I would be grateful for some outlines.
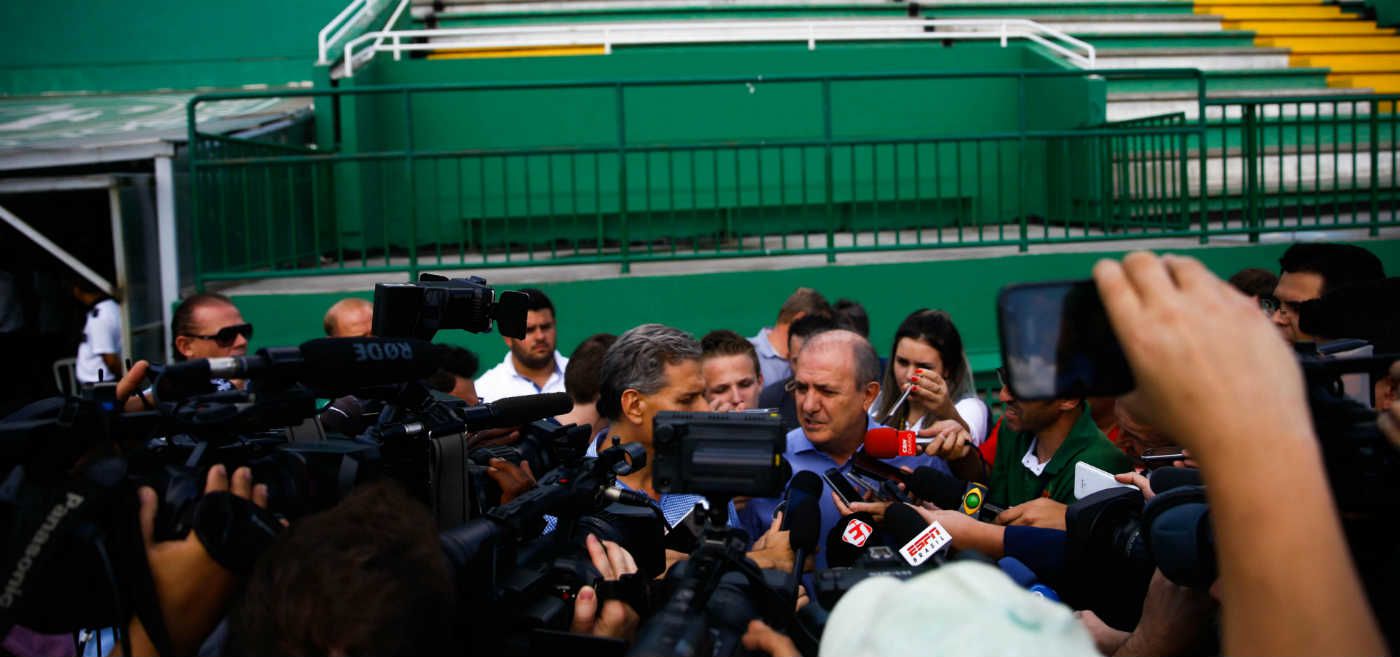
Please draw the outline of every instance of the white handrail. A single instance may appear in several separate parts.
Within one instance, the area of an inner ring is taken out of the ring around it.
[[[346,21],[350,14],[363,5],[367,4],[368,0],[352,0],[347,6],[318,32],[318,65],[328,65],[327,54],[330,43],[343,34],[346,27],[354,21]],[[335,36],[330,38],[329,33],[336,28]]]
[[[813,21],[697,21],[421,29],[417,30],[387,30],[365,34],[344,44],[344,77],[353,76],[355,66],[382,51],[391,51],[398,60],[402,52],[429,51],[459,48],[485,48],[602,45],[608,55],[617,44],[802,41],[814,50],[818,41],[885,40],[957,40],[998,39],[1004,48],[1010,38],[1021,38],[1042,45],[1083,68],[1095,68],[1097,55],[1093,46],[1058,30],[1026,19],[933,19],[839,20]],[[734,33],[738,30],[760,31],[760,34]],[[667,32],[681,31],[681,35],[665,36]],[[373,39],[373,45],[355,52]],[[879,31],[861,31],[879,27]]]
[[[400,4],[384,25],[385,30],[393,31],[391,30],[407,7],[411,4],[410,0],[400,0]],[[399,48],[394,48],[394,57],[396,61],[400,59]],[[375,41],[375,49],[377,50],[383,41],[383,36]],[[393,39],[397,47],[399,38],[396,34]]]

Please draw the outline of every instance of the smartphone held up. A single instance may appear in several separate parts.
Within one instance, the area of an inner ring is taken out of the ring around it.
[[[1004,287],[998,296],[997,309],[1002,360],[1011,393],[1018,399],[1032,400],[1121,395],[1135,388],[1131,371],[1109,323],[1096,287],[1092,280],[1019,284]]]

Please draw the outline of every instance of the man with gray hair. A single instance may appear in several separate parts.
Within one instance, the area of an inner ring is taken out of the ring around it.
[[[790,385],[794,392],[800,427],[788,433],[785,457],[794,472],[810,471],[819,475],[834,467],[844,473],[851,472],[854,453],[862,446],[867,429],[880,426],[866,414],[879,393],[881,370],[878,357],[868,340],[853,331],[838,329],[819,333],[811,337],[802,347]],[[757,498],[750,501],[739,514],[741,526],[753,535],[767,526],[770,517],[783,498]],[[820,497],[822,537],[830,532],[843,515],[832,495],[828,494]],[[911,467],[930,466],[947,473],[947,465],[940,459],[924,455],[885,459],[890,465]],[[826,554],[818,552],[815,567],[826,568]],[[861,505],[865,510],[883,511],[883,505]]]
[[[617,479],[620,487],[643,493],[654,500],[669,525],[674,526],[704,500],[700,496],[684,494],[659,494],[652,483],[654,452],[652,441],[653,419],[660,411],[681,411],[704,412],[709,410],[704,394],[705,384],[700,362],[702,347],[688,332],[658,324],[645,324],[624,332],[608,349],[602,361],[597,411],[610,420],[608,435],[601,447],[609,447],[612,440],[643,445],[647,451],[647,467]],[[791,569],[793,555],[785,532],[778,532],[775,525],[770,522],[754,536],[763,538],[748,556],[763,568]],[[668,565],[682,556],[668,552]],[[600,447],[596,442],[590,452]]]

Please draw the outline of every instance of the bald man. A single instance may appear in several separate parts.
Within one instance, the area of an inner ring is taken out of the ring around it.
[[[372,333],[373,307],[371,303],[365,299],[352,297],[341,300],[332,305],[325,315],[323,325],[326,335],[330,337],[369,337]]]

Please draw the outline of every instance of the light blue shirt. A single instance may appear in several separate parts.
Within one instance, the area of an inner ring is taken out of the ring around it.
[[[846,474],[852,471],[854,459],[849,459],[840,466],[827,454],[817,449],[805,435],[804,429],[799,428],[787,433],[787,447],[784,457],[791,465],[794,476],[799,472],[808,471],[820,475],[833,467]],[[755,540],[770,528],[774,512],[785,497],[786,493],[781,498],[752,498],[739,513],[739,526],[750,534],[750,540]],[[832,500],[830,487],[824,487],[819,500],[821,514],[820,539],[824,544],[826,537],[842,517]],[[929,466],[945,473],[950,473],[946,464],[941,458],[920,455],[893,458],[883,460],[896,467],[906,466],[912,468]],[[824,551],[820,551],[816,556],[816,568],[821,569],[826,567],[826,556]],[[866,429],[882,426],[870,418]]]
[[[791,376],[791,371],[789,362],[777,353],[769,340],[771,329],[766,327],[755,336],[748,338],[749,342],[755,347],[759,359],[761,374],[766,385],[781,382]]]

